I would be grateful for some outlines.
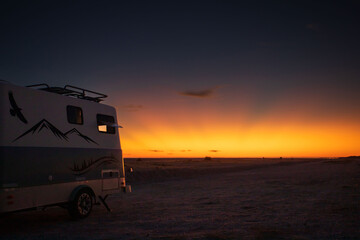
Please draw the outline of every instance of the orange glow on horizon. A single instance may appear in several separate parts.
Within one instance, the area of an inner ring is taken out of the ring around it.
[[[264,108],[256,108],[255,101],[251,96],[240,96],[244,98],[236,101],[240,104],[234,104],[221,97],[209,99],[187,99],[177,96],[172,98],[163,93],[162,97],[167,99],[159,101],[148,96],[142,96],[141,101],[149,104],[139,111],[126,111],[118,106],[118,118],[119,124],[125,127],[119,131],[124,157],[137,158],[167,158],[171,157],[202,158],[206,156],[235,158],[251,157],[337,157],[355,155],[360,155],[360,125],[356,116],[352,116],[350,112],[336,112],[333,106],[325,109],[321,103],[312,104],[311,99],[306,99],[305,103],[298,99],[286,96],[287,101],[277,101]],[[133,98],[129,102],[137,102]]]
[[[307,126],[285,123],[272,124],[260,123],[250,127],[241,127],[241,124],[234,125],[225,123],[221,126],[214,123],[202,124],[198,127],[190,125],[182,125],[181,122],[166,125],[158,120],[150,119],[146,119],[148,128],[144,125],[135,129],[130,127],[121,130],[121,140],[124,153],[124,157],[202,157],[206,156],[219,157],[329,157],[333,157],[353,155],[357,155],[360,148],[359,140],[360,132],[359,126],[329,125],[320,124]]]
[[[159,128],[153,129],[158,132],[155,136],[148,133],[133,133],[136,137],[128,137],[123,133],[122,143],[125,157],[202,157],[206,156],[219,157],[321,157],[336,157],[341,156],[354,155],[358,152],[359,146],[358,139],[359,131],[355,134],[348,132],[322,129],[309,129],[287,130],[278,128],[266,129],[257,128],[247,132],[241,133],[228,131],[210,132],[204,134],[175,132]]]

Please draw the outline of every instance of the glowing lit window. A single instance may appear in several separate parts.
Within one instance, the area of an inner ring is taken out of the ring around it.
[[[98,125],[98,131],[103,132],[107,132],[107,126],[105,125]]]
[[[83,123],[83,116],[82,109],[80,107],[72,106],[68,105],[70,106],[67,106],[67,118],[68,122],[74,124],[78,124],[82,125]]]
[[[105,115],[101,114],[97,114],[97,123],[98,131],[102,133],[116,134],[115,133],[115,127],[113,126],[111,126],[115,124],[115,120],[113,116]]]

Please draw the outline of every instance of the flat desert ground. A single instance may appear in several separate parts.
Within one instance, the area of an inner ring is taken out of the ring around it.
[[[66,210],[59,208],[50,208],[45,211],[32,211],[1,216],[0,222],[0,239],[174,239],[360,239],[360,159],[213,159],[209,160],[199,159],[126,159],[126,166],[134,169],[133,173],[127,172],[127,182],[132,185],[133,193],[113,195],[107,199],[112,210],[111,214],[102,206],[95,206],[92,213],[88,218],[77,221],[71,220]]]

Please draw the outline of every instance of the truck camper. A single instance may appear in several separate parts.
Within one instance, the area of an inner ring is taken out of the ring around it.
[[[130,187],[125,184],[125,177],[124,164],[120,143],[116,112],[115,108],[99,103],[108,96],[96,92],[68,85],[64,87],[51,87],[46,84],[39,84],[26,87],[20,87],[4,81],[0,81],[0,213],[13,212],[30,209],[42,209],[49,206],[57,206],[66,207],[69,211],[70,215],[76,218],[83,218],[89,215],[94,204],[102,203],[110,211],[105,201],[110,194],[132,191]]]

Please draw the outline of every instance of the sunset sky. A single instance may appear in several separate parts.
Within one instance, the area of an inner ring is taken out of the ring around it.
[[[115,106],[118,111],[118,121],[124,128],[120,130],[122,146],[125,157],[332,157],[360,155],[360,3],[356,1],[154,1],[14,1],[0,2],[0,78],[19,85],[27,85],[44,82],[52,86],[62,86],[69,84],[105,93],[110,96],[104,103]]]

